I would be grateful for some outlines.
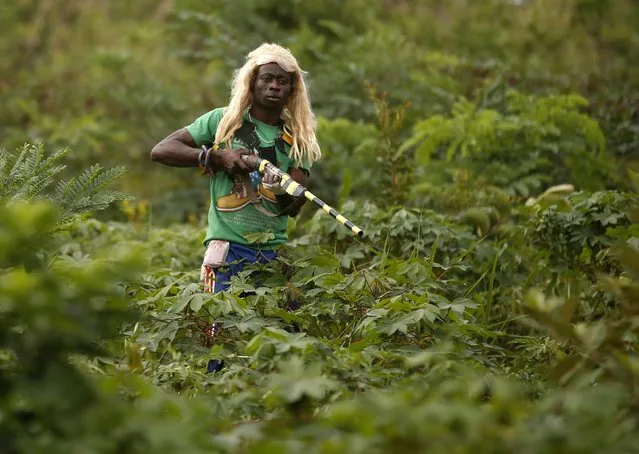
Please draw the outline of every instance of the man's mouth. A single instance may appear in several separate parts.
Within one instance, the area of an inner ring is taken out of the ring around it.
[[[266,98],[268,100],[275,101],[279,101],[280,99],[280,97],[275,95],[267,95]]]

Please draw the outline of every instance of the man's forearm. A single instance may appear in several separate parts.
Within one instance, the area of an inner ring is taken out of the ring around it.
[[[278,203],[281,209],[283,214],[293,217],[298,215],[306,201],[306,196],[293,197],[288,194],[282,194],[277,196]],[[305,172],[298,168],[289,169],[291,178],[300,185],[305,186],[308,184],[307,176]]]
[[[291,196],[287,194],[281,194],[276,197],[279,205],[282,210],[282,214],[294,217],[298,215],[306,201],[306,199],[304,196],[296,197]]]
[[[198,149],[196,144],[189,132],[185,129],[181,129],[171,134],[154,146],[150,154],[151,160],[168,166],[179,167],[198,167],[198,158],[201,150]]]
[[[154,147],[151,153],[151,158],[152,160],[168,166],[181,167],[197,167],[200,150],[188,146],[173,139],[172,141],[162,142]]]

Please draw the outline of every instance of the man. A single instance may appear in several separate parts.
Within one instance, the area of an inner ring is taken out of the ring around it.
[[[208,227],[204,243],[206,247],[201,273],[201,278],[206,291],[217,292],[228,288],[231,276],[240,272],[246,263],[264,263],[274,259],[277,254],[276,249],[287,241],[288,216],[296,216],[305,202],[305,197],[294,199],[282,190],[278,176],[269,172],[262,177],[257,171],[252,171],[241,158],[242,154],[256,153],[270,161],[305,187],[311,166],[322,155],[315,134],[315,121],[302,71],[294,57],[289,50],[277,45],[264,43],[247,55],[245,64],[234,74],[229,106],[211,110],[198,118],[191,124],[172,133],[156,145],[151,152],[151,159],[165,165],[179,167],[200,167],[204,173],[210,176],[210,207],[208,215]]]

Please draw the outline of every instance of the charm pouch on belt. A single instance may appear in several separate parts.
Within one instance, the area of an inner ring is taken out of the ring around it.
[[[230,244],[228,241],[216,240],[211,240],[208,245],[205,254],[203,264],[215,268],[219,267],[225,264],[228,255]]]

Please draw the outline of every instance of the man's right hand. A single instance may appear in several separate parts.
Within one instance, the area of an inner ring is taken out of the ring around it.
[[[223,170],[231,175],[244,172],[249,173],[251,170],[241,158],[242,155],[251,154],[247,149],[233,149],[229,150],[221,149],[209,151],[205,163],[205,171],[212,172],[215,170]]]

